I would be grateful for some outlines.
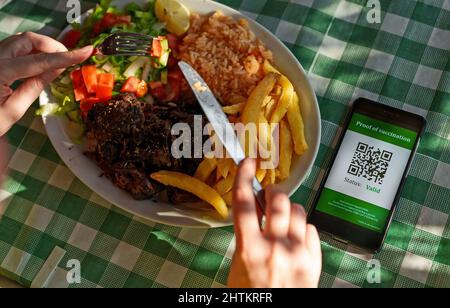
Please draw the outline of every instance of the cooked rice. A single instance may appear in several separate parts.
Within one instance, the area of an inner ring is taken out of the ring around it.
[[[247,20],[236,20],[231,17],[225,16],[219,11],[211,16],[201,16],[193,14],[190,28],[180,47],[180,58],[193,66],[201,75],[217,97],[224,105],[228,105],[244,101],[255,87],[264,77],[263,64],[266,59],[272,61],[272,54],[249,28]]]

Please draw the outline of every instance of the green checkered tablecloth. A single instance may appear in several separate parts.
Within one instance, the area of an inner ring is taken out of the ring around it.
[[[323,132],[320,152],[311,175],[292,199],[310,207],[345,114],[351,101],[362,96],[426,116],[429,124],[414,162],[384,248],[375,256],[360,255],[327,238],[323,243],[324,263],[321,286],[394,287],[450,287],[450,0],[381,0],[381,24],[369,24],[366,16],[370,12],[366,0],[221,0],[226,4],[238,9],[268,28],[287,44],[308,72],[318,97],[323,120]],[[82,282],[69,287],[152,287],[220,287],[225,285],[234,247],[233,229],[190,230],[155,224],[132,216],[110,205],[86,187],[64,166],[47,137],[41,120],[31,110],[8,134],[11,150],[9,177],[0,192],[0,273],[29,286],[56,245],[67,251],[48,286],[69,286],[66,279],[68,259],[81,260]],[[56,35],[65,25],[66,0],[14,0],[0,11],[0,38],[22,31],[31,30]],[[369,270],[368,261],[373,258],[379,260],[382,266],[382,284],[368,285],[366,278]]]

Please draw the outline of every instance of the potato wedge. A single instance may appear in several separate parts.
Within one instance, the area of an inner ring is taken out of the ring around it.
[[[290,174],[292,159],[293,151],[294,144],[293,146],[293,141],[290,129],[288,124],[286,120],[282,120],[280,124],[280,159],[278,169],[279,173],[278,178],[282,181],[288,178]]]
[[[241,117],[243,124],[258,123],[259,117],[265,98],[270,94],[278,80],[280,78],[280,74],[274,73],[268,73],[264,78],[256,87],[252,92],[244,109]]]
[[[217,159],[213,158],[211,159],[205,158],[202,162],[197,169],[195,176],[198,180],[205,182],[211,175],[213,173],[217,166]]]
[[[304,154],[309,148],[308,144],[305,137],[305,128],[303,120],[299,103],[299,99],[297,94],[295,94],[293,103],[289,107],[288,111],[287,116],[293,139],[294,145],[295,153],[300,156]]]
[[[219,193],[209,186],[196,178],[177,172],[165,171],[162,171],[151,174],[151,178],[167,186],[172,186],[191,193],[196,196],[208,203],[212,205],[223,219],[227,219],[229,217],[229,213],[228,208],[225,202]]]

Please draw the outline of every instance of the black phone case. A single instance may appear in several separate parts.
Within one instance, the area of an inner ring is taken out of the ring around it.
[[[352,109],[347,116],[342,134],[340,135],[338,144],[330,162],[326,168],[326,172],[314,201],[313,206],[308,216],[308,222],[316,226],[320,232],[328,234],[335,239],[348,245],[352,245],[369,252],[378,252],[382,247],[387,235],[397,205],[413,160],[419,146],[421,138],[426,127],[426,120],[420,116],[366,99],[360,98],[354,104]],[[316,211],[317,204],[329,176],[330,172],[336,161],[336,158],[339,151],[353,115],[358,109],[370,117],[392,124],[401,126],[418,132],[418,137],[414,148],[411,154],[393,203],[385,229],[381,235],[377,233],[324,213]],[[411,123],[399,123],[399,119],[411,119]],[[372,113],[375,111],[381,114]],[[359,236],[354,235],[359,233]]]

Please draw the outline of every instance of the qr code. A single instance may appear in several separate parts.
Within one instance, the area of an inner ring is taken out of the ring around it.
[[[348,173],[354,176],[366,178],[368,180],[381,185],[383,182],[389,167],[389,163],[390,163],[393,157],[393,153],[370,146],[367,144],[360,142],[358,145],[353,157],[351,164],[348,170]]]

